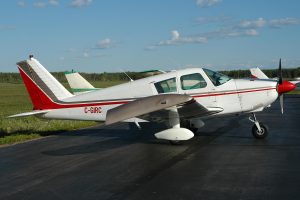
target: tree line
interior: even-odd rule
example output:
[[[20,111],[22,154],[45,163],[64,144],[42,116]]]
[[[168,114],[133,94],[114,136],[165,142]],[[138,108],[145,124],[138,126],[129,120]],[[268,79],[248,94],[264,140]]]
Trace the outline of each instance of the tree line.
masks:
[[[108,72],[100,73],[86,73],[82,72],[84,73],[80,73],[86,80],[90,82],[105,81],[124,81],[129,80],[128,76],[134,80],[135,80],[149,76],[147,74],[138,72],[126,72],[126,76],[125,73],[106,73]],[[21,83],[23,82],[20,74],[18,73],[8,73],[0,72],[0,83]],[[67,80],[65,76],[64,72],[51,72],[51,73],[59,82],[63,83],[67,83]]]
[[[124,81],[129,80],[128,76],[135,80],[146,77],[150,75],[153,75],[153,73],[130,72],[122,73],[109,73],[106,72],[102,73],[80,73],[86,80],[90,82],[105,81]],[[21,77],[19,73],[4,73],[0,72],[0,83],[22,83],[22,81]],[[228,71],[220,71],[220,72],[229,76],[233,78],[249,78],[251,75],[249,70],[232,70]],[[300,67],[296,68],[286,69],[283,69],[283,77],[286,79],[293,79],[297,77],[300,77]],[[51,73],[58,81],[62,83],[66,83],[67,81],[65,77],[64,72],[55,72]],[[277,77],[277,69],[265,69],[267,70],[262,70],[268,77],[272,78]]]

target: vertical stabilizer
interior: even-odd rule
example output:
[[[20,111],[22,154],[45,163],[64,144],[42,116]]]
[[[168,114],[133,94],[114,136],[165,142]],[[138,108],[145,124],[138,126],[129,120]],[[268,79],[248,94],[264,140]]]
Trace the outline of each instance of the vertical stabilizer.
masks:
[[[23,80],[31,99],[35,109],[47,109],[51,108],[51,104],[56,101],[62,100],[69,97],[74,96],[66,89],[34,58],[30,57],[30,59],[23,61],[17,63],[19,70]]]

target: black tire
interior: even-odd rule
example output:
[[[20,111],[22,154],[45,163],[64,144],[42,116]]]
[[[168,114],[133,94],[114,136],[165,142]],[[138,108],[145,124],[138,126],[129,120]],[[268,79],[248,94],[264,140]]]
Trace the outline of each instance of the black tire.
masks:
[[[259,123],[261,130],[261,134],[258,130],[258,129],[255,124],[254,124],[252,128],[252,132],[253,136],[257,139],[263,139],[267,137],[269,132],[269,131],[268,127],[263,124],[264,123]]]

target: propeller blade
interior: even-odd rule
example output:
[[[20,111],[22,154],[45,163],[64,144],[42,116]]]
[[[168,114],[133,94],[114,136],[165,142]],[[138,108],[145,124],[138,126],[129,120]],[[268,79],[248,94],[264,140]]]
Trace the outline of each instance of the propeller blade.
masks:
[[[284,112],[283,107],[283,94],[281,94],[280,97],[280,102],[281,112],[283,115],[283,110]]]
[[[282,70],[281,63],[281,59],[280,57],[279,63],[278,76],[278,84],[282,84]]]

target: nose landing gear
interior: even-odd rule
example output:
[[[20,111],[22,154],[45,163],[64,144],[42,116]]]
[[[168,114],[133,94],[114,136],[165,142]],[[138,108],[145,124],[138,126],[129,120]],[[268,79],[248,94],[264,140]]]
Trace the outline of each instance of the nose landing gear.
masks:
[[[269,130],[267,126],[257,120],[255,115],[256,114],[252,113],[252,116],[249,117],[249,120],[254,123],[253,127],[252,128],[252,133],[254,137],[258,139],[262,139],[266,138],[269,132]]]

